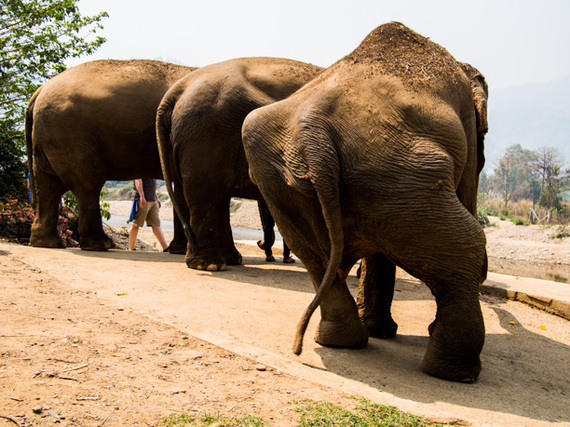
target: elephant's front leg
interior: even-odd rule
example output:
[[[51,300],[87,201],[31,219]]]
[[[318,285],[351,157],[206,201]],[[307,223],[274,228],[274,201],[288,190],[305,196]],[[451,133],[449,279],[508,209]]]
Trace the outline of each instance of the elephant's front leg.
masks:
[[[59,216],[59,208],[62,195],[68,190],[57,176],[44,173],[37,168],[34,169],[36,187],[36,193],[34,196],[36,201],[34,222],[31,229],[30,244],[35,247],[65,248],[65,243],[57,231],[57,227]]]
[[[381,253],[378,253],[372,256],[362,259],[360,282],[357,302],[360,318],[362,322],[367,328],[371,336],[379,338],[386,338],[395,337],[398,325],[393,320],[391,314],[391,305],[393,300],[396,268],[394,264]]]
[[[79,242],[81,249],[85,250],[100,251],[105,251],[115,247],[113,240],[106,235],[103,230],[99,202],[100,192],[100,188],[94,189],[76,189],[74,192],[77,198],[79,213]]]

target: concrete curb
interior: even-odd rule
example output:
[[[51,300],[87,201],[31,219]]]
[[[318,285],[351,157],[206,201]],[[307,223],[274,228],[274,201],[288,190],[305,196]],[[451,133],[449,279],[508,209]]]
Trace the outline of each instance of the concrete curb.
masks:
[[[530,278],[503,275],[496,273],[488,273],[488,279],[482,284],[482,292],[486,294],[507,298],[511,300],[525,303],[533,307],[541,309],[564,318],[570,321],[570,285],[568,284]]]

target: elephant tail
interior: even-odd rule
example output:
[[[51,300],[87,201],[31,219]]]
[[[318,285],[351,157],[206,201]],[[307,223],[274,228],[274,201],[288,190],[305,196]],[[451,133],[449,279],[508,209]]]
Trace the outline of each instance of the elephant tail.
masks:
[[[172,185],[172,177],[171,172],[174,168],[172,144],[170,140],[172,111],[178,95],[170,90],[164,97],[157,111],[156,124],[158,148],[162,170],[166,188],[176,213],[179,218],[184,230],[185,235],[194,252],[198,250],[198,242],[195,234],[189,222],[184,216],[174,192]],[[176,185],[181,185],[181,181],[179,178]]]
[[[340,170],[338,167],[332,174],[330,170],[325,171],[321,170],[316,170],[312,172],[312,176],[317,177],[313,185],[318,197],[328,232],[330,244],[330,253],[327,267],[324,275],[313,301],[309,305],[305,311],[297,327],[293,351],[297,355],[301,354],[304,335],[311,317],[313,313],[320,304],[323,298],[331,288],[331,287],[339,274],[341,281],[344,275],[340,270],[341,263],[344,250],[344,238],[342,226],[342,220],[339,187],[339,182]],[[331,165],[338,164],[338,160],[330,156],[330,162],[322,161],[320,164],[330,168]],[[323,152],[323,155],[334,153],[334,149],[327,153]]]
[[[29,190],[32,196],[31,204],[33,209],[35,210],[37,193],[36,190],[34,172],[34,150],[32,138],[33,126],[33,117],[35,102],[41,90],[41,86],[33,94],[28,104],[25,114],[25,134],[27,155],[29,176]]]

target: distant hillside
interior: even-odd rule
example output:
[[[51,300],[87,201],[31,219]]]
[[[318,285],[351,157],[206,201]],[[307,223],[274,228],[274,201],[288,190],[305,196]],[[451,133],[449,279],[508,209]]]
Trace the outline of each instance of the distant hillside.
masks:
[[[566,166],[570,166],[570,75],[563,79],[553,82],[541,84],[531,84],[494,90],[490,86],[489,103],[489,132],[485,140],[486,166],[487,173],[492,173],[498,161],[504,154],[507,147],[518,143],[524,148],[535,150],[540,147],[549,146],[558,148],[564,157]]]

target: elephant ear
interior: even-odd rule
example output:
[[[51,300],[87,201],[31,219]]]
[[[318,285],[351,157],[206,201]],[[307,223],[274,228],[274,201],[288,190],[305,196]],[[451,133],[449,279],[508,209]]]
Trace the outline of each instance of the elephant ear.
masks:
[[[487,111],[488,87],[484,77],[476,68],[466,63],[461,63],[461,67],[468,77],[470,81],[473,100],[476,114],[477,124],[477,133],[486,134],[488,130]]]
[[[488,131],[487,110],[488,87],[484,77],[476,68],[466,63],[460,63],[461,67],[470,80],[473,103],[476,115],[477,141],[477,172],[480,173],[483,168],[485,163],[484,148],[484,137]]]

